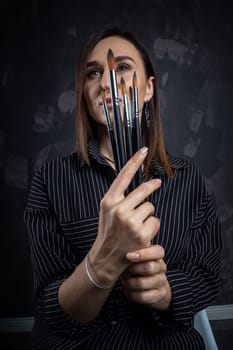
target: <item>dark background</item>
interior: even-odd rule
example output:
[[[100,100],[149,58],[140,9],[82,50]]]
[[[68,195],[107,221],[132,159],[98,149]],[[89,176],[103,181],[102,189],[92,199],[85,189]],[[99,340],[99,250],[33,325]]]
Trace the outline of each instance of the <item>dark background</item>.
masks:
[[[159,81],[161,108],[165,137],[168,149],[172,153],[190,159],[200,168],[215,199],[222,226],[225,245],[223,270],[220,294],[216,304],[233,304],[233,213],[232,159],[233,143],[233,17],[227,1],[178,0],[130,1],[60,1],[1,1],[0,6],[1,39],[0,74],[1,117],[0,122],[0,207],[1,223],[0,246],[0,274],[1,278],[0,299],[0,318],[33,316],[34,311],[33,298],[33,280],[28,242],[23,220],[23,211],[26,204],[28,190],[34,169],[48,159],[71,152],[74,144],[74,85],[75,67],[79,46],[89,34],[105,25],[114,24],[133,30],[146,45],[151,53]]]

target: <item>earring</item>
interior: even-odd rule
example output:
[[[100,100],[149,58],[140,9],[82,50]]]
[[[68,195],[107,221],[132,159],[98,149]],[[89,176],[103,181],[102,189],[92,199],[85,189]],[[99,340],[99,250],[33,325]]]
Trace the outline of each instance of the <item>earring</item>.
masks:
[[[146,102],[145,105],[145,113],[146,125],[148,129],[150,126],[150,118],[151,120],[150,113],[149,102]]]

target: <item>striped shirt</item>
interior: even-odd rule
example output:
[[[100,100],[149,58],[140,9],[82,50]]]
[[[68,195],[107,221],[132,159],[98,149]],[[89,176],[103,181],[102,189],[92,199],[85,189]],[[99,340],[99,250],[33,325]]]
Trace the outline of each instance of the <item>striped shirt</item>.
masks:
[[[165,250],[165,261],[167,265],[167,276],[172,292],[172,302],[168,312],[160,312],[129,301],[122,292],[121,283],[117,282],[100,313],[94,321],[83,323],[77,322],[64,313],[58,301],[58,291],[61,284],[84,258],[95,240],[98,228],[99,210],[100,201],[110,186],[115,176],[113,170],[99,152],[97,143],[93,142],[89,144],[90,166],[74,153],[64,157],[58,157],[37,169],[32,180],[25,212],[25,221],[28,232],[34,275],[36,309],[34,329],[35,339],[34,349],[64,350],[68,349],[109,350],[150,350],[154,349],[167,350],[192,350],[204,349],[204,344],[201,337],[193,327],[193,318],[196,312],[206,307],[215,301],[219,288],[222,253],[222,242],[220,226],[216,211],[201,174],[193,164],[185,160],[169,155],[169,160],[174,170],[174,178],[168,178],[163,168],[157,161],[153,161],[153,176],[161,178],[163,185],[148,198],[155,206],[155,216],[161,219],[160,229],[153,242],[162,245]]]

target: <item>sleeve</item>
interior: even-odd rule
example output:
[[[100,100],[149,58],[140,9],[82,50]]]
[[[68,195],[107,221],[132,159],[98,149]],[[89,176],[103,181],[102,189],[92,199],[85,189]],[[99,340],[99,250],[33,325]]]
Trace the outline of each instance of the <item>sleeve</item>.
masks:
[[[180,264],[175,268],[168,268],[167,277],[171,287],[172,295],[171,311],[174,322],[181,327],[191,327],[195,313],[205,308],[213,303],[216,299],[219,290],[221,269],[222,265],[222,251],[223,247],[220,224],[210,197],[208,196],[203,199],[201,204],[195,221],[192,226],[190,234],[192,238],[191,243],[184,256]]]
[[[153,317],[162,327],[173,327],[181,329],[187,329],[193,326],[193,318],[195,313],[214,303],[219,291],[222,262],[223,246],[220,223],[216,211],[215,206],[205,187],[204,179],[201,179],[202,195],[198,202],[196,213],[195,217],[190,228],[187,250],[183,254],[182,260],[176,266],[168,265],[167,270],[167,276],[172,292],[172,301],[168,312],[161,313],[153,312]],[[198,197],[198,188],[196,194]]]
[[[58,222],[54,209],[49,200],[47,188],[43,176],[43,170],[38,170],[35,174],[32,181],[28,198],[28,202],[24,212],[24,219],[28,234],[31,253],[31,257],[34,276],[36,306],[37,312],[42,319],[52,328],[59,333],[69,333],[69,337],[73,334],[75,338],[80,337],[83,339],[91,334],[102,321],[98,318],[92,322],[86,323],[80,323],[69,318],[62,309],[58,301],[58,291],[60,286],[66,277],[70,275],[77,265],[77,259],[69,244],[65,239]]]

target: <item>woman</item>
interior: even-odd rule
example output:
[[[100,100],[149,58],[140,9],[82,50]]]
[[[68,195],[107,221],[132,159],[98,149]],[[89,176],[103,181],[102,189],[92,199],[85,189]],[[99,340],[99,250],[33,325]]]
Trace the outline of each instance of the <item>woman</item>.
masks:
[[[60,157],[42,166],[34,175],[25,214],[25,220],[29,234],[35,280],[36,313],[34,331],[35,349],[131,349],[204,349],[203,340],[193,327],[193,318],[196,312],[206,307],[215,301],[219,285],[222,250],[222,243],[218,218],[201,175],[191,163],[167,154],[164,144],[159,114],[158,89],[152,64],[144,47],[129,33],[125,33],[118,29],[110,29],[92,36],[81,53],[77,69],[77,147],[74,153],[66,157]],[[126,164],[116,177],[103,106],[101,91],[105,89],[109,110],[112,117],[112,104],[110,98],[109,73],[107,56],[110,48],[114,54],[118,83],[122,77],[128,88],[131,84],[133,73],[137,71],[139,106],[143,146]],[[143,167],[145,181],[130,193],[126,191],[139,167]],[[122,100],[120,96],[120,107],[122,111]]]

